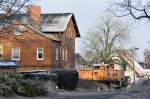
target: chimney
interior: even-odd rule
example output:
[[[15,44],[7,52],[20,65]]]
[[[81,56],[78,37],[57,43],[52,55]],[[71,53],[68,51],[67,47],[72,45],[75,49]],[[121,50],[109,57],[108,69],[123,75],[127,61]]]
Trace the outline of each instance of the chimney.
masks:
[[[39,6],[32,5],[27,8],[27,13],[29,17],[29,19],[34,27],[37,29],[40,29],[40,25],[41,15],[41,7]]]

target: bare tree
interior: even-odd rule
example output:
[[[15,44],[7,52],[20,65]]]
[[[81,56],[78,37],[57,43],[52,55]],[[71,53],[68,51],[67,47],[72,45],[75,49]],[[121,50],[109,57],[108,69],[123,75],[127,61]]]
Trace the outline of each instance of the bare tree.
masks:
[[[84,43],[86,47],[86,51],[93,53],[94,58],[93,59],[94,61],[99,62],[104,62],[106,63],[110,61],[114,55],[114,52],[118,49],[122,48],[123,43],[128,39],[129,35],[129,29],[127,25],[111,15],[105,15],[107,16],[102,16],[95,27],[93,29],[89,30],[86,37],[85,38]]]
[[[26,8],[27,4],[31,3],[30,0],[0,0],[0,14],[1,12],[0,17],[0,36],[5,34],[6,33],[11,32],[12,28],[11,26],[15,24],[14,23],[17,21],[15,20],[19,20],[16,16],[17,14],[26,13],[23,11],[25,11],[24,9]]]
[[[116,16],[121,17],[130,15],[135,19],[150,19],[150,1],[148,0],[114,0],[114,4],[111,9],[111,13],[112,11]]]

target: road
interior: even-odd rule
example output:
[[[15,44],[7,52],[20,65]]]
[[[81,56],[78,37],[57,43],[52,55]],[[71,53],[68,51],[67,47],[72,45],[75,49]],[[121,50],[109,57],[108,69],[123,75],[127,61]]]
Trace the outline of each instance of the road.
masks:
[[[135,90],[120,90],[116,91],[110,91],[94,92],[57,92],[56,94],[52,94],[48,96],[44,97],[22,97],[18,96],[9,98],[0,98],[1,99],[150,99],[150,95],[148,91],[146,92],[139,90],[141,91]]]
[[[80,92],[82,93],[75,92],[71,92],[67,93],[63,92],[62,94],[62,92],[58,92],[57,95],[51,95],[44,97],[22,97],[18,96],[9,98],[2,98],[5,99],[110,99],[110,97],[112,97],[118,93],[116,92]]]
[[[68,94],[64,95],[59,95],[59,96],[52,98],[55,99],[109,99],[109,98],[114,96],[115,95],[119,93],[117,92],[82,92],[80,93],[71,93],[67,95]]]

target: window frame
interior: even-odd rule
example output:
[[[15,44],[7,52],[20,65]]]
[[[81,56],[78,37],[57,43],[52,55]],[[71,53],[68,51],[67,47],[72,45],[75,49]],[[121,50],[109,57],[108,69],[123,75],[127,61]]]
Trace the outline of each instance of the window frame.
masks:
[[[37,48],[36,50],[37,56],[37,60],[44,60],[44,48]],[[39,58],[39,49],[42,49],[42,58]]]
[[[22,32],[25,31],[25,27],[22,25],[18,25],[15,30],[15,35],[17,36],[22,35]]]
[[[1,54],[0,59],[3,59],[3,46],[4,45],[0,44],[0,56]]]
[[[57,52],[55,52],[56,56],[54,57],[56,57],[56,61],[60,60],[59,59],[59,48],[57,46],[55,51]]]
[[[15,34],[17,36],[21,35],[21,31],[17,28],[16,27]]]
[[[68,50],[66,48],[65,53],[65,60],[68,61]]]
[[[20,48],[12,48],[12,53],[11,51],[12,56],[12,60],[20,60]],[[14,49],[18,49],[19,54],[19,58],[18,59],[14,59],[13,55],[14,57]]]
[[[65,58],[65,51],[63,47],[62,49],[62,59],[64,62]]]

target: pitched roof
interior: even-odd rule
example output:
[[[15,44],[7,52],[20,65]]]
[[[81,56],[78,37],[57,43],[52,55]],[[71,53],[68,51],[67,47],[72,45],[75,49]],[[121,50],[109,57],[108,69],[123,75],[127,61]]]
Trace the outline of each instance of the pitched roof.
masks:
[[[36,32],[34,33],[39,33],[39,34],[48,38],[55,41],[61,41],[52,35],[48,34],[46,34],[36,29],[32,26],[28,24],[29,25],[25,25],[34,31]]]
[[[61,41],[55,37],[54,36],[49,34],[49,35],[45,33],[44,33],[37,29],[33,26],[31,24],[27,24],[26,21],[22,20],[20,22],[24,25],[29,28],[33,31],[35,32],[33,33],[37,33],[43,36],[55,41]]]
[[[72,18],[76,32],[77,32],[77,37],[80,37],[80,35],[77,24],[75,19],[74,14],[70,13],[55,13],[51,14],[42,14],[41,17],[41,31],[44,32],[63,32],[65,31],[70,20]]]
[[[84,59],[80,54],[76,53],[75,56],[75,64],[78,65],[83,65],[87,64],[87,63]]]
[[[58,39],[49,33],[56,32],[63,32],[65,31],[70,20],[72,19],[74,24],[75,29],[77,33],[77,35],[75,36],[80,37],[80,35],[77,24],[75,18],[74,14],[70,13],[49,13],[47,14],[41,14],[41,18],[40,22],[41,22],[40,26],[40,30],[38,30],[33,26],[31,21],[26,14],[18,14],[14,16],[17,19],[25,24],[34,31],[41,34],[42,35],[43,35],[53,40],[59,41],[59,39]],[[1,13],[0,15],[2,15]]]

